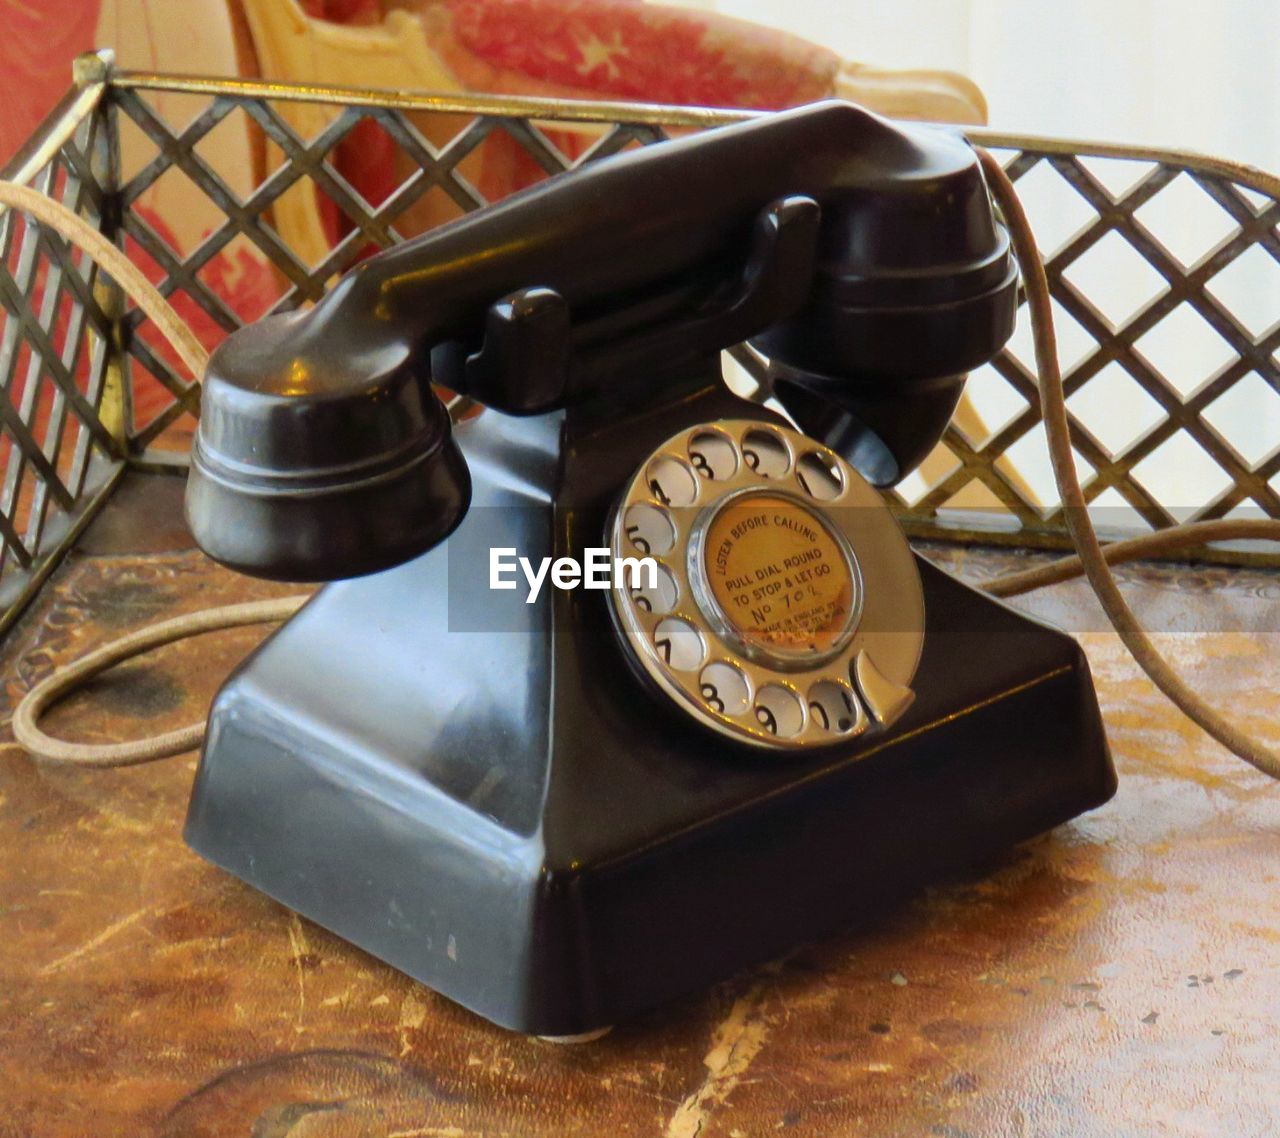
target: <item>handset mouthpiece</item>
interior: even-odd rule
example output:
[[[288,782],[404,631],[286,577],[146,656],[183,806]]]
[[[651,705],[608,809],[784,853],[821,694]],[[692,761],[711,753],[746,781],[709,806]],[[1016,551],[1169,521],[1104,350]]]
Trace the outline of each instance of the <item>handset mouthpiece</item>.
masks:
[[[392,339],[370,349],[344,351],[340,358],[351,374],[336,374],[306,334],[307,314],[270,316],[233,334],[213,353],[207,369],[186,497],[187,520],[198,543],[213,559],[247,574],[281,580],[317,581],[356,576],[391,567],[428,550],[451,532],[469,504],[470,484],[465,462],[451,435],[449,416],[408,346]]]

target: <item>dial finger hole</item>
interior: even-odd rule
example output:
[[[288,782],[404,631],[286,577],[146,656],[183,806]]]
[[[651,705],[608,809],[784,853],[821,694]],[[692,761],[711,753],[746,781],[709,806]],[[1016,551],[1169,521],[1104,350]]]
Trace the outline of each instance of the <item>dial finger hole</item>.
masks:
[[[700,693],[704,701],[714,712],[729,716],[743,715],[750,706],[750,692],[746,676],[737,668],[724,662],[714,662],[703,669],[699,677]]]
[[[732,441],[719,432],[701,431],[692,436],[688,445],[689,458],[697,475],[705,480],[724,481],[736,473],[738,465],[737,451]]]
[[[689,466],[677,458],[664,455],[652,460],[646,471],[646,484],[651,494],[663,505],[681,507],[691,505],[696,501],[699,489],[696,477]]]
[[[800,733],[804,723],[804,708],[798,696],[789,689],[773,683],[761,688],[757,695],[754,708],[754,714],[757,724],[768,733],[781,737],[792,737]]]
[[[837,734],[848,734],[865,725],[865,714],[852,690],[834,681],[822,681],[810,688],[808,695],[808,706],[812,720],[824,730]]]
[[[628,586],[628,594],[633,605],[644,612],[660,615],[670,612],[675,606],[678,595],[678,587],[674,576],[660,564],[652,575],[645,569],[641,569],[637,575],[639,579],[638,583]]]
[[[816,452],[809,452],[801,457],[797,465],[796,477],[803,489],[812,497],[820,501],[831,501],[840,495],[844,488],[844,477],[838,466],[829,456]]]
[[[762,478],[775,479],[784,477],[790,468],[790,454],[785,442],[775,433],[765,429],[756,428],[747,431],[742,438],[742,449],[743,459],[748,468]]]
[[[662,509],[643,503],[631,505],[626,511],[623,521],[625,535],[632,548],[642,556],[667,554],[673,547],[675,542],[675,527],[669,516]]]
[[[692,671],[702,663],[705,655],[705,646],[699,631],[688,622],[680,618],[668,617],[658,623],[653,634],[653,644],[660,658],[671,668],[678,671]]]

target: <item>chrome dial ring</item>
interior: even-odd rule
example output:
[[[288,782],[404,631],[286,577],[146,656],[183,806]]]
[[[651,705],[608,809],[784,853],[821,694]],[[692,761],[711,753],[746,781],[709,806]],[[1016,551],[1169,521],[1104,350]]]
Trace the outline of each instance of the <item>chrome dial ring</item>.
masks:
[[[876,725],[887,726],[907,708],[923,642],[924,606],[919,574],[906,540],[879,494],[835,453],[790,428],[754,420],[728,420],[686,428],[649,455],[623,492],[608,526],[613,558],[656,561],[653,581],[626,564],[609,597],[617,633],[652,681],[706,726],[722,734],[763,748],[805,748],[835,744]]]

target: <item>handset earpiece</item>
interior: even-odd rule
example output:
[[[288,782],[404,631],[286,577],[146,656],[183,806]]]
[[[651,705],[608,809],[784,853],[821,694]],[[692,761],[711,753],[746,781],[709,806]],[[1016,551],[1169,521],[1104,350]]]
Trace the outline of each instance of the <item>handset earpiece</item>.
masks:
[[[450,415],[430,386],[428,373],[409,345],[396,337],[378,338],[362,348],[356,326],[339,369],[328,368],[323,354],[309,351],[301,313],[268,317],[230,337],[213,353],[205,376],[201,420],[193,446],[186,500],[187,520],[198,543],[215,560],[251,575],[281,580],[320,581],[361,575],[394,566],[433,547],[453,530],[470,504],[470,480],[464,458],[452,437]]]
[[[921,145],[923,177],[895,179],[824,202],[820,255],[808,301],[795,313],[751,341],[769,358],[773,392],[803,431],[836,451],[875,486],[892,486],[917,467],[941,437],[961,396],[968,371],[994,357],[1012,334],[1017,306],[1017,272],[1005,229],[996,221],[977,155],[960,136],[929,129],[927,148]]]

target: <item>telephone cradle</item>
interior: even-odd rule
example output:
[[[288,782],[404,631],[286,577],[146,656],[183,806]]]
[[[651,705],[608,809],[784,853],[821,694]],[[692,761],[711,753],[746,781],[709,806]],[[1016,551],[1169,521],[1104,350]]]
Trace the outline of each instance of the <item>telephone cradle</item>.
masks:
[[[970,148],[953,133],[896,125],[837,102],[767,117],[593,163],[365,262],[309,313],[269,318],[229,338],[209,363],[187,510],[200,545],[226,564],[268,577],[332,581],[232,674],[215,699],[184,836],[200,855],[494,1023],[538,1036],[583,1036],[840,928],[868,920],[931,880],[969,868],[1108,799],[1116,785],[1086,661],[1076,641],[966,586],[912,553],[874,488],[900,479],[937,442],[970,369],[993,356],[1011,332],[1017,275]],[[595,547],[655,566],[607,588],[492,589],[492,551],[583,562]],[[746,340],[769,360],[770,404],[733,395],[720,376],[720,350]],[[488,406],[453,427],[429,380]]]

